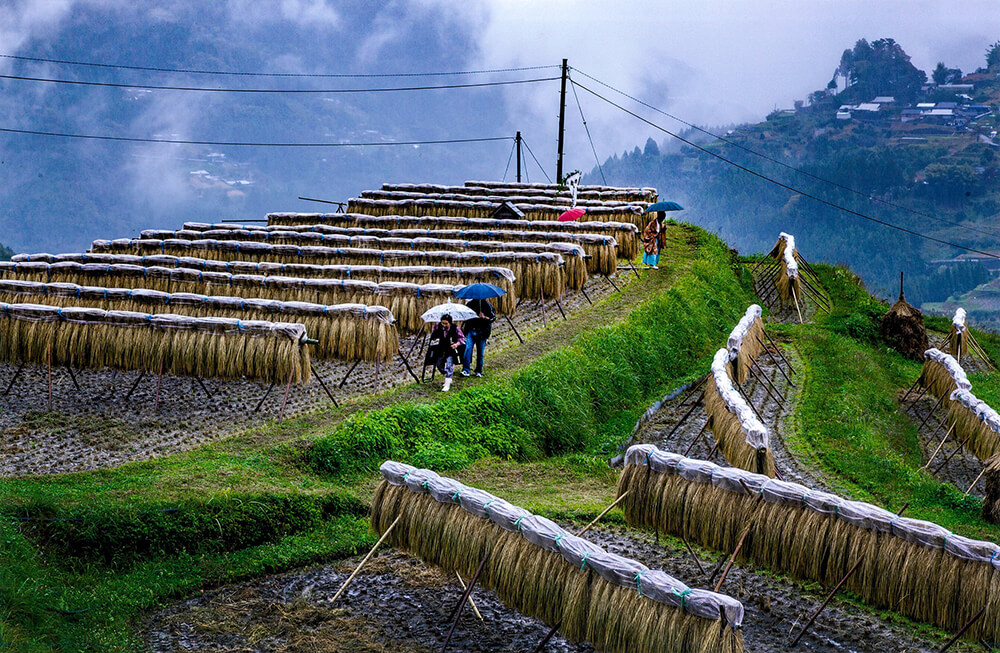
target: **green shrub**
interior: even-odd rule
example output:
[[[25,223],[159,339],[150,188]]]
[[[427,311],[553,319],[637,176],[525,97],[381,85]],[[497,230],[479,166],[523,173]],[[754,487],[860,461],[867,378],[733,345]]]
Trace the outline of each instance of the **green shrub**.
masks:
[[[670,385],[706,368],[714,350],[724,345],[727,334],[752,301],[746,277],[734,275],[731,252],[717,239],[699,230],[689,230],[689,240],[700,247],[698,260],[671,288],[655,294],[618,323],[581,334],[572,344],[542,357],[506,379],[464,390],[431,403],[406,403],[354,416],[314,443],[307,456],[313,470],[332,475],[372,470],[389,457],[437,469],[455,469],[487,455],[521,460],[585,451],[609,455],[626,435],[639,414]]]
[[[126,564],[138,559],[167,554],[230,551],[275,541],[285,536],[315,528],[324,520],[341,514],[364,515],[368,511],[366,505],[353,495],[333,493],[324,495],[229,495],[204,501],[187,501],[177,504],[142,503],[141,509],[131,509],[120,506],[88,506],[62,512],[58,518],[50,517],[30,505],[22,516],[22,530],[60,558],[102,560],[106,564]]]

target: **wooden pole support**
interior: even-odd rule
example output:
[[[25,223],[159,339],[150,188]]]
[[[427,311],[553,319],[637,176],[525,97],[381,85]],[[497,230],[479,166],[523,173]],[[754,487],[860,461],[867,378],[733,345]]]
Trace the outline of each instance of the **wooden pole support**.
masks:
[[[453,620],[445,641],[441,649],[442,653],[446,651],[452,637],[465,605],[487,562],[490,556],[490,551],[488,550],[482,559],[474,575],[468,585],[453,614]]]
[[[795,375],[795,371],[788,361],[784,356],[780,349],[774,341],[766,330],[767,329],[762,329],[762,331],[769,342],[787,367],[789,371],[792,375]]]
[[[158,372],[154,408],[154,414],[158,414],[158,412],[162,382],[163,369],[165,360],[165,355],[161,354]]]
[[[930,411],[918,427],[918,430],[922,428],[927,422],[940,405],[942,404],[946,395],[942,394]]]
[[[53,407],[52,376],[52,347],[50,343],[47,347],[47,356],[48,378],[48,409],[51,413]]]
[[[673,435],[688,418],[691,414],[698,406],[701,401],[704,397],[704,392],[702,392],[698,399],[693,403],[689,409],[666,437],[665,439],[669,440]]]
[[[559,621],[551,628],[545,636],[534,649],[532,653],[540,653],[548,642],[554,635],[558,629],[561,625],[562,621]]]
[[[330,603],[335,602],[345,590],[366,563],[389,535],[401,518],[401,515],[394,520],[371,549],[351,574],[334,596],[330,599]]]
[[[928,467],[940,451],[943,446],[944,442],[948,439],[954,427],[954,423],[946,432],[944,436],[938,446],[937,446],[926,464],[921,467],[922,470]],[[931,437],[933,438],[940,429],[940,424]]]
[[[779,364],[770,350],[759,337],[756,337],[757,342],[761,345],[762,348],[767,354],[772,363],[790,386],[795,387],[795,385]]]
[[[972,490],[985,473],[986,469],[985,464],[983,469],[962,496],[968,496]]]
[[[959,632],[940,649],[939,649],[938,653],[943,653],[953,646],[970,627],[985,613],[988,603],[986,603],[980,609],[962,628]]]
[[[599,520],[628,496],[630,490],[624,493],[620,496],[580,531],[576,535],[577,537],[581,537],[589,531]]]
[[[484,619],[473,600],[470,593],[468,598],[468,602],[474,613],[482,622]],[[460,586],[462,588],[463,592],[467,589],[466,585],[459,572],[456,571],[456,576]]]
[[[695,563],[699,569],[703,576],[707,576],[707,573],[688,542],[683,536],[680,536],[680,540],[681,539],[690,556]]]
[[[705,423],[698,432],[682,455],[686,457],[691,450],[701,437],[711,422],[711,416],[709,416]]]
[[[791,643],[789,648],[794,647],[826,606],[827,606],[837,592],[859,567],[865,558],[865,554],[862,554],[857,561],[827,596],[818,609],[816,610]],[[906,503],[895,515],[900,516],[908,508],[909,503]]]
[[[279,415],[278,423],[280,424],[283,420],[285,410],[290,392],[291,383],[293,378],[294,370],[293,368],[289,373],[289,374]]]

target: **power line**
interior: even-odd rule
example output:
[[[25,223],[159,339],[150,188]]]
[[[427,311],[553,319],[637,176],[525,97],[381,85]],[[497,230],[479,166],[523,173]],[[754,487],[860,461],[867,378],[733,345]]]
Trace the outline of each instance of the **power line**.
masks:
[[[510,152],[503,176],[502,181],[505,181],[509,170],[511,161],[513,157],[517,144],[516,139],[515,139]]]
[[[256,142],[234,141],[212,141],[129,137],[51,132],[0,127],[0,132],[27,135],[35,135],[79,139],[128,142],[224,146],[284,147],[288,148],[316,148],[400,146],[448,144],[490,142],[512,140],[511,136],[456,139],[449,139],[414,141],[368,142],[348,143],[318,142]]]
[[[538,161],[538,160],[533,153],[530,147],[527,143],[522,136],[522,142],[525,146],[532,158],[538,166],[547,180],[551,185],[552,181],[547,174],[544,169]]]
[[[327,94],[362,93],[437,90],[487,87],[526,84],[557,80],[560,77],[554,77],[461,84],[453,84],[425,86],[337,89],[251,89],[172,86],[86,81],[6,75],[0,75],[0,79],[5,79],[58,84],[131,89],[239,93],[272,94]]]
[[[579,100],[575,85],[571,85],[573,92],[581,117],[582,122],[593,152],[603,183],[607,186],[607,181],[604,174],[590,131],[582,110],[582,106]],[[569,81],[572,81],[571,76]]]
[[[1000,259],[1000,255],[993,254],[934,237],[875,218],[798,189],[740,164],[678,135],[588,88],[584,85],[573,82],[577,86],[598,98],[652,127],[680,141],[693,148],[720,160],[760,179],[807,198],[857,217],[912,235],[928,240],[992,258]]]
[[[592,76],[581,70],[574,68],[573,70],[603,86],[641,105],[697,131],[748,153],[795,172],[813,179],[830,185],[864,198],[870,201],[875,202],[934,221],[991,236],[1000,236],[1000,232],[961,224],[889,201],[825,178],[819,176],[775,158],[767,154],[746,146],[720,135],[716,134],[656,107]]]
[[[0,58],[22,61],[102,68],[157,72],[227,76],[310,78],[396,78],[452,76],[486,74],[540,70],[561,67],[555,64],[535,66],[459,71],[438,72],[386,73],[363,74],[359,73],[287,73],[228,71],[156,67],[119,64],[113,64],[4,54],[0,54]]]

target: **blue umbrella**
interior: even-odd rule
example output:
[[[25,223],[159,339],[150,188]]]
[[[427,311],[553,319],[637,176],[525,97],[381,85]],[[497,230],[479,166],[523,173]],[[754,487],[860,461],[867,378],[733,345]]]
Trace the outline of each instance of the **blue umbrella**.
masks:
[[[675,202],[671,201],[661,201],[650,205],[645,209],[644,213],[663,211],[674,211],[685,210],[682,206]]]
[[[466,299],[485,299],[498,297],[506,294],[506,291],[496,285],[488,283],[476,283],[465,286],[454,293],[457,298]]]

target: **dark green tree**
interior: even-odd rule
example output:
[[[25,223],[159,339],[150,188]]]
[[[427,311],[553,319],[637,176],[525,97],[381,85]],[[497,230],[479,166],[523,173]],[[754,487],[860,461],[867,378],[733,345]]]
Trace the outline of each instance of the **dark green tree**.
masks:
[[[962,73],[961,69],[955,68],[948,68],[943,62],[939,62],[932,73],[932,79],[937,84],[947,84],[956,81],[962,77]]]
[[[986,63],[987,69],[992,70],[1000,69],[1000,41],[997,41],[987,49],[986,58]]]
[[[852,50],[845,51],[841,59],[842,74],[846,74],[853,97],[862,100],[866,100],[879,96],[893,96],[904,102],[913,102],[926,80],[926,74],[913,66],[909,57],[898,43],[888,37],[874,41],[870,44],[864,39],[859,40]]]

